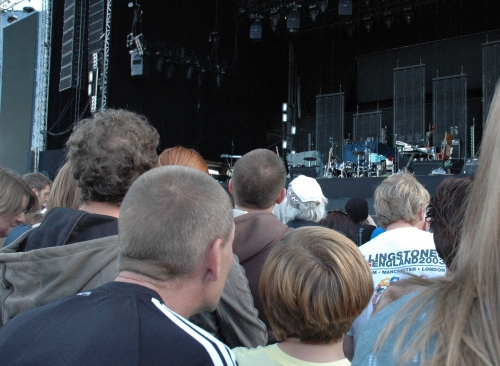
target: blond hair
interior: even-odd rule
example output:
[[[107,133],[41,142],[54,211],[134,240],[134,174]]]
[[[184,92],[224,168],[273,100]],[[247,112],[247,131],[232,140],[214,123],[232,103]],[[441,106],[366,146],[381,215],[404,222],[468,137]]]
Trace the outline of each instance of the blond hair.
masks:
[[[404,173],[388,176],[376,189],[374,195],[375,199],[374,206],[380,226],[385,229],[389,225],[402,219],[403,220],[413,226],[420,222],[419,211],[423,204],[427,205],[430,199],[428,191],[410,174]]]
[[[79,189],[76,181],[73,176],[68,162],[66,162],[59,171],[53,183],[49,197],[47,208],[49,210],[55,207],[64,207],[78,209],[81,204],[79,197]]]
[[[360,315],[368,303],[373,292],[373,282],[369,268],[355,244],[344,236],[330,229],[322,227],[305,227],[294,230],[278,243],[269,255],[264,265],[259,284],[259,292],[266,315],[278,340],[282,341],[293,336],[304,342],[339,342],[351,326],[355,318]]]
[[[429,283],[429,287],[401,309],[378,339],[376,349],[380,348],[394,329],[402,322],[406,324],[395,345],[395,352],[400,357],[398,363],[408,362],[418,355],[426,365],[445,366],[465,365],[486,366],[500,365],[500,292],[498,288],[500,281],[500,241],[500,192],[498,185],[500,166],[500,143],[500,84],[498,83],[491,104],[481,148],[481,163],[476,173],[470,194],[459,246],[455,260],[456,270],[452,280],[435,280]],[[416,332],[410,330],[426,311],[426,315],[423,319],[423,323]]]

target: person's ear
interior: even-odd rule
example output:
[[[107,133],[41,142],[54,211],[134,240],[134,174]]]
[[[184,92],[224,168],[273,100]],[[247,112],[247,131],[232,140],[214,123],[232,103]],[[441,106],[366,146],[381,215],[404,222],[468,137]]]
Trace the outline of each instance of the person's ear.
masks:
[[[223,240],[217,237],[209,247],[206,252],[205,257],[205,270],[206,268],[205,277],[205,281],[216,281],[221,277],[222,258]]]
[[[286,196],[286,192],[287,192],[286,188],[283,188],[281,191],[279,196],[275,202],[277,203],[275,204],[280,204],[284,199]]]
[[[232,178],[231,178],[228,183],[228,188],[229,192],[233,195],[233,189]]]

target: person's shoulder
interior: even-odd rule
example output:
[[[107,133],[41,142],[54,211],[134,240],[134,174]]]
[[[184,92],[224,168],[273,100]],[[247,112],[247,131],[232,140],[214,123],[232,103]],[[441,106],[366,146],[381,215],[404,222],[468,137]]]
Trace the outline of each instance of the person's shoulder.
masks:
[[[266,365],[273,366],[277,364],[270,358],[269,354],[270,348],[277,347],[277,343],[276,345],[264,346],[258,346],[257,348],[253,348],[237,347],[232,350],[235,356],[239,366],[252,366],[257,365],[268,366]]]

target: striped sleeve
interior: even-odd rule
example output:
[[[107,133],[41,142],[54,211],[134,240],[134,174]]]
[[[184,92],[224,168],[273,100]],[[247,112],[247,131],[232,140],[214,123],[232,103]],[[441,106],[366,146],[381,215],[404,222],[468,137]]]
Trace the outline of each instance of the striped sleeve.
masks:
[[[169,309],[163,304],[153,297],[151,300],[155,306],[175,324],[201,344],[207,352],[215,366],[236,366],[235,356],[229,348],[224,344],[205,331]]]

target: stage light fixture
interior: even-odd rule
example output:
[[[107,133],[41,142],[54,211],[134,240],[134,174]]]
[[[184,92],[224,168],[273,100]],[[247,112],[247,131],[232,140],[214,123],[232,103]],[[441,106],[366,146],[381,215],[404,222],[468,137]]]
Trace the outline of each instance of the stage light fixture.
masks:
[[[341,16],[348,16],[352,15],[352,11],[353,7],[352,0],[340,0],[338,6],[338,15]]]
[[[309,10],[310,16],[313,22],[315,22],[319,13],[319,10],[317,4],[314,4],[309,6]]]
[[[191,79],[194,73],[194,66],[191,64],[187,64],[186,71],[186,77],[189,81]]]
[[[346,32],[349,37],[352,37],[354,32],[354,25],[352,21],[349,21],[345,23],[345,28]]]
[[[175,69],[175,65],[172,63],[170,63],[166,68],[166,74],[167,78],[172,78],[174,75]]]
[[[282,116],[282,122],[285,123],[288,121],[288,117],[287,113],[283,113]]]
[[[280,17],[277,9],[272,9],[270,13],[269,22],[270,20],[270,26],[273,32],[277,32],[276,31],[278,27],[279,17]]]
[[[288,145],[287,141],[283,141],[282,144],[282,148],[286,150]]]
[[[298,8],[293,8],[289,13],[287,19],[287,29],[291,32],[297,32],[300,27],[300,12]]]
[[[33,7],[29,6],[24,6],[23,9],[24,12],[29,14],[30,13],[34,12],[36,10]]]
[[[16,15],[12,13],[7,19],[8,23],[12,23],[18,20],[18,17]]]
[[[250,35],[249,37],[250,39],[259,40],[262,38],[262,23],[259,17],[257,15],[257,17],[250,27]]]
[[[283,103],[282,106],[282,112],[285,113],[286,113],[288,109],[288,105],[287,103]]]
[[[371,33],[373,26],[373,20],[371,14],[367,15],[363,18],[363,25],[367,33]]]
[[[394,15],[391,13],[393,12],[385,12],[383,15],[383,19],[384,23],[387,28],[387,29],[391,29],[394,21]]]
[[[325,13],[327,9],[328,5],[328,0],[323,0],[325,1],[320,1],[319,4],[320,11],[323,13]]]
[[[291,126],[291,135],[295,135],[296,133],[296,126]]]
[[[408,8],[404,8],[403,12],[405,21],[408,25],[411,24],[411,23],[413,19],[413,11],[412,7],[406,7]]]

